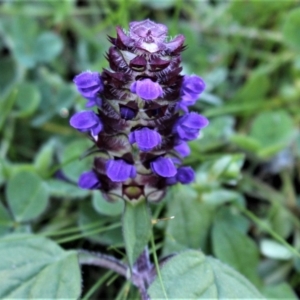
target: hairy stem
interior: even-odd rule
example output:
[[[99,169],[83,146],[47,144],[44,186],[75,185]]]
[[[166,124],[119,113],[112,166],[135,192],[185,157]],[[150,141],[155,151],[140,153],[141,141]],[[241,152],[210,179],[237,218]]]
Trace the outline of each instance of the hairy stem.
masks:
[[[92,265],[102,267],[113,271],[129,280],[131,280],[132,284],[136,286],[139,290],[141,295],[142,300],[148,300],[150,299],[147,293],[147,289],[149,285],[153,280],[153,273],[150,277],[152,265],[149,259],[149,255],[148,248],[145,249],[138,259],[134,266],[131,275],[129,266],[125,264],[119,260],[111,256],[102,254],[101,253],[91,252],[84,250],[79,250],[79,263],[82,265]]]

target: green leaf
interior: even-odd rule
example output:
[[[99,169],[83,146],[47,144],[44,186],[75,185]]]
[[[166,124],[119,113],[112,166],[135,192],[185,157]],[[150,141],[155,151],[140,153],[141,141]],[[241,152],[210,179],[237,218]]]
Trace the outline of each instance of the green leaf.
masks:
[[[50,195],[56,197],[60,198],[64,198],[64,200],[69,199],[81,199],[86,197],[91,193],[87,190],[84,190],[80,188],[75,185],[61,180],[51,179],[46,182]]]
[[[0,132],[2,128],[2,127],[5,122],[6,119],[9,115],[16,100],[17,93],[16,89],[12,89],[7,95],[5,95],[1,98],[0,99]]]
[[[60,54],[63,48],[63,42],[62,40],[56,33],[52,32],[44,32],[40,35],[39,35],[36,41],[34,50],[35,52],[35,58],[37,62],[50,62],[56,57]]]
[[[239,180],[241,176],[241,168],[244,162],[244,154],[236,154],[232,155],[226,154],[228,155],[223,155],[219,158],[215,160],[206,162],[202,165],[197,173],[197,182],[199,185],[203,185],[203,181],[212,182],[216,184],[217,181],[224,182],[222,183],[236,184],[237,180]]]
[[[202,130],[203,137],[194,141],[190,142],[190,144],[192,151],[191,156],[199,151],[204,152],[214,149],[223,145],[228,141],[229,137],[233,134],[234,118],[230,116],[219,116],[221,117],[216,117],[209,120],[210,122],[208,126]]]
[[[93,158],[90,156],[80,160],[81,155],[89,148],[92,146],[91,142],[86,139],[80,139],[82,140],[77,140],[67,145],[67,146],[64,150],[62,157],[62,162],[65,164],[62,169],[67,178],[71,179],[75,182],[78,182],[79,177],[82,173],[91,169]]]
[[[39,216],[46,208],[48,201],[48,192],[47,188],[45,184],[35,173],[28,171],[21,171],[13,176],[8,182],[6,192],[7,200],[16,221],[20,222],[23,221],[28,221],[33,219]]]
[[[255,139],[245,135],[240,134],[236,134],[236,135],[231,136],[230,141],[236,145],[237,146],[247,151],[254,152],[258,151],[260,148],[261,147],[259,142]]]
[[[39,92],[35,85],[31,83],[24,82],[20,84],[19,84],[17,88],[17,95],[15,104],[16,108],[17,109],[13,112],[15,116],[20,117],[27,117],[34,113],[36,109],[37,109],[40,102],[41,97]]]
[[[88,239],[103,245],[115,246],[119,246],[124,244],[122,235],[121,226],[118,228],[112,229],[99,233],[93,233],[93,231],[100,229],[116,222],[120,222],[120,218],[115,219],[111,217],[100,216],[94,209],[89,201],[84,201],[80,203],[79,218],[79,226],[82,232],[82,233],[86,235]],[[96,224],[99,224],[96,229],[93,226]],[[92,226],[94,229],[88,229]]]
[[[76,91],[72,84],[66,84],[62,79],[59,74],[50,72],[46,69],[41,69],[39,76],[40,80],[36,83],[41,93],[41,102],[39,108],[39,115],[32,120],[31,124],[36,127],[40,126],[55,116],[60,114],[61,111],[70,108],[74,102],[77,95]]]
[[[224,203],[233,202],[237,202],[243,204],[245,201],[242,196],[242,195],[237,192],[231,190],[225,189],[218,189],[216,188],[208,192],[203,192],[201,199],[206,203],[215,205],[219,205]]]
[[[272,300],[275,299],[294,300],[295,300],[299,299],[289,284],[285,283],[281,283],[279,284],[273,285],[264,287],[262,292],[267,298],[268,299]]]
[[[123,234],[127,256],[131,268],[137,259],[146,247],[151,235],[152,226],[151,221],[151,215],[146,200],[136,203],[125,201],[125,207],[122,220],[122,224]]]
[[[259,260],[259,253],[258,248],[254,242],[244,233],[240,230],[230,224],[226,219],[222,218],[218,219],[218,213],[213,225],[212,234],[212,240],[213,252],[217,258],[233,267],[238,271],[244,275],[255,284],[258,285],[259,283],[259,278],[257,273],[257,269]]]
[[[255,139],[265,148],[269,147],[284,146],[292,141],[292,140],[295,135],[293,120],[287,112],[283,110],[279,110],[275,111],[271,111],[263,112],[257,115],[254,120],[251,127],[250,133],[250,137]]]
[[[226,265],[215,259],[207,256],[198,251],[190,250],[181,253],[172,258],[163,265],[161,272],[163,285],[164,285],[168,299],[245,299],[264,299],[264,297],[257,291],[255,287],[236,271]],[[157,277],[151,285],[148,291],[151,299],[165,299],[159,279]]]
[[[15,81],[17,77],[17,73],[16,62],[12,57],[8,56],[5,56],[0,58],[1,71],[0,82],[0,96],[2,96],[11,88]]]
[[[49,172],[50,166],[52,165],[53,161],[55,146],[55,142],[52,138],[51,140],[47,141],[39,150],[35,157],[34,162],[34,166],[38,173],[42,176],[47,176]]]
[[[265,238],[261,240],[260,245],[261,253],[265,256],[269,258],[280,260],[291,260],[293,256],[293,253],[283,245],[273,240]]]
[[[293,230],[293,220],[291,217],[291,213],[288,208],[287,208],[282,205],[273,205],[271,209],[269,211],[269,223],[271,224],[272,230],[285,239],[289,237]]]
[[[289,46],[295,50],[300,51],[300,38],[299,34],[300,20],[300,8],[296,8],[288,13],[286,16],[285,22],[282,29],[284,40],[288,46]]]
[[[94,191],[93,194],[92,203],[95,210],[101,214],[109,216],[117,216],[121,214],[124,209],[124,200],[118,199],[117,198],[114,202],[105,200],[100,192],[101,191]]]
[[[245,103],[262,101],[264,98],[270,87],[270,81],[267,75],[265,74],[264,74],[256,72],[255,73],[251,73],[251,74],[247,81],[236,94],[233,99],[232,101],[236,101],[240,103]]]
[[[81,281],[80,270],[76,251],[65,251],[49,239],[32,235],[23,234],[19,234],[3,238],[0,244],[0,274],[1,280],[0,299],[15,299],[79,299],[81,288]]]
[[[209,230],[212,223],[215,211],[215,205],[202,202],[196,191],[189,186],[180,185],[182,186],[176,186],[172,188],[168,197],[169,198],[166,216],[169,217],[173,216],[175,218],[166,222],[166,236],[163,251],[164,255],[190,248],[207,250],[208,242]]]

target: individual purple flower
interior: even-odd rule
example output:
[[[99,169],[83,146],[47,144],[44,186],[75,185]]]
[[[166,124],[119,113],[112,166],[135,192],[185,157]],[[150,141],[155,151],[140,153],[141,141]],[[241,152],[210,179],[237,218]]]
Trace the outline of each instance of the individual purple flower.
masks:
[[[183,184],[188,184],[194,181],[195,177],[195,174],[192,168],[190,167],[181,167],[177,169],[177,172],[175,176],[170,177],[166,179],[166,184],[169,185],[173,185],[179,182]]]
[[[170,177],[174,176],[177,172],[176,168],[171,158],[159,157],[158,158],[151,162],[150,165],[153,172],[160,176],[165,177]]]
[[[192,76],[185,75],[183,79],[183,81],[180,93],[181,95],[181,99],[177,105],[177,108],[182,110],[186,112],[188,111],[187,106],[189,106],[194,105],[200,94],[204,91],[205,87],[205,83],[204,82],[200,77],[195,75],[190,75]]]
[[[140,97],[145,100],[154,100],[158,98],[163,95],[163,90],[159,83],[155,82],[148,78],[147,78],[145,79],[144,79],[133,82],[130,88],[131,92],[136,94]]]
[[[129,178],[134,178],[136,175],[136,171],[135,167],[131,164],[128,163],[122,159],[112,159],[107,161],[106,165],[106,169],[107,175],[113,182],[122,182],[128,179]]]
[[[102,80],[99,73],[97,72],[86,71],[81,73],[75,77],[73,81],[76,85],[78,90],[82,96],[88,99],[88,103],[85,105],[88,107],[95,105],[101,106],[101,99],[98,94],[99,92],[103,91],[103,85]]]
[[[149,151],[161,143],[161,137],[159,133],[146,127],[144,127],[144,128],[136,130],[130,133],[129,138],[131,144],[136,143],[137,144],[139,149],[143,151]]]
[[[190,153],[191,152],[189,147],[187,143],[186,142],[182,142],[182,143],[174,147],[175,150],[183,157],[185,157],[189,155]]]
[[[70,121],[70,125],[78,130],[82,132],[90,132],[93,136],[97,136],[102,129],[103,127],[102,123],[96,113],[92,111],[83,111],[75,114],[71,117]]]
[[[194,181],[195,177],[195,174],[192,168],[188,166],[184,166],[186,167],[182,167],[178,168],[176,176],[177,181],[183,184],[188,184]]]
[[[97,176],[94,171],[88,171],[81,174],[78,182],[78,186],[83,189],[96,189],[102,186]]]
[[[207,126],[208,125],[208,121],[205,117],[198,114],[194,112],[192,112],[182,116],[176,123],[173,129],[173,131],[177,133],[180,138],[184,141],[188,141],[193,140],[197,138],[199,133],[199,130]]]

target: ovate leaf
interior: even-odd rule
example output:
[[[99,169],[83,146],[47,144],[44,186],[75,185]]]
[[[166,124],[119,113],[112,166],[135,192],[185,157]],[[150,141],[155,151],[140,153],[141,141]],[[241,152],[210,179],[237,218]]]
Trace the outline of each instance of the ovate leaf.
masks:
[[[3,238],[0,244],[0,276],[1,280],[0,299],[79,299],[81,288],[81,282],[80,269],[78,263],[77,253],[74,251],[65,251],[52,241],[43,237],[34,236],[34,235],[19,234]]]
[[[39,216],[46,208],[48,201],[48,191],[46,186],[44,182],[35,173],[28,171],[21,171],[10,178],[7,187],[6,192],[7,200],[16,221],[20,222],[23,221],[28,221],[33,219]]]
[[[166,217],[174,217],[174,219],[167,221],[166,234],[165,242],[163,251],[164,255],[190,248],[199,249],[206,249],[207,247],[209,230],[212,222],[215,211],[215,205],[202,202],[196,191],[189,186],[180,185],[173,188],[170,192]]]
[[[299,51],[300,49],[300,38],[299,34],[300,20],[300,8],[296,8],[287,14],[283,28],[283,36],[285,41],[288,45],[294,49]]]
[[[142,252],[146,246],[150,238],[151,232],[151,216],[150,211],[145,200],[137,203],[125,202],[125,207],[122,220],[123,224],[123,233],[126,251],[128,260],[131,268],[135,262]]]
[[[162,268],[161,272],[163,285],[165,289],[168,299],[239,299],[264,299],[264,297],[258,292],[254,286],[241,275],[230,267],[211,257],[207,257],[201,252],[193,250],[189,250],[181,253],[170,259]],[[148,291],[151,299],[165,299],[159,278],[157,278],[151,285]]]
[[[14,111],[14,115],[18,117],[27,117],[29,116],[37,109],[41,99],[39,91],[34,84],[30,83],[22,82],[24,83],[19,84],[17,88],[17,94],[15,106],[16,106],[16,110]]]
[[[259,284],[259,280],[257,270],[259,259],[259,253],[258,248],[254,242],[245,234],[225,220],[221,218],[220,219],[216,218],[212,231],[213,251],[217,258],[233,267],[238,271],[244,275],[255,284]]]

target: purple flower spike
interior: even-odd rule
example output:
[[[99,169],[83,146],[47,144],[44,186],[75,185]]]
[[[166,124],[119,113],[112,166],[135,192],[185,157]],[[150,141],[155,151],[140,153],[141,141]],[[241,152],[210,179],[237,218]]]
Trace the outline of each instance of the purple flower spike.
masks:
[[[90,131],[93,136],[97,136],[102,129],[103,127],[102,123],[97,115],[92,111],[83,111],[77,113],[71,117],[70,121],[70,125],[78,130],[82,132],[86,132]]]
[[[208,125],[208,121],[205,117],[193,112],[192,112],[182,116],[177,122],[174,128],[174,130],[179,136],[183,141],[188,141],[196,139],[199,133],[199,130],[207,126]]]
[[[88,104],[90,107],[93,102],[97,105],[97,94],[103,90],[103,84],[99,73],[95,72],[87,71],[81,73],[75,77],[73,81],[76,84],[77,88],[81,95],[89,100]]]
[[[158,175],[164,177],[171,177],[175,175],[176,175],[177,171],[175,166],[171,158],[168,158],[160,157],[151,162],[151,169]]]
[[[139,130],[135,130],[134,132],[130,133],[129,139],[131,143],[132,143],[136,142],[140,150],[145,151],[149,151],[161,143],[161,137],[159,133],[146,127]]]
[[[130,164],[121,159],[117,159],[115,160],[108,160],[106,164],[106,166],[107,176],[114,182],[121,182],[126,180],[129,178],[134,178],[136,175],[136,170],[134,166]]]
[[[147,78],[146,79],[140,80],[133,82],[130,88],[131,92],[135,93],[140,97],[145,100],[154,100],[163,95],[163,91],[162,87],[156,82],[153,82],[151,79]]]
[[[78,186],[83,189],[96,189],[100,187],[101,187],[101,183],[100,183],[98,178],[94,171],[88,171],[83,173],[82,173],[80,177],[78,182]]]
[[[189,155],[190,153],[191,152],[189,147],[187,143],[185,142],[183,142],[179,145],[174,147],[175,150],[183,157],[185,157]]]
[[[188,184],[194,181],[195,177],[195,174],[192,168],[190,167],[181,167],[179,168],[178,168],[176,176],[177,181],[183,184]]]

